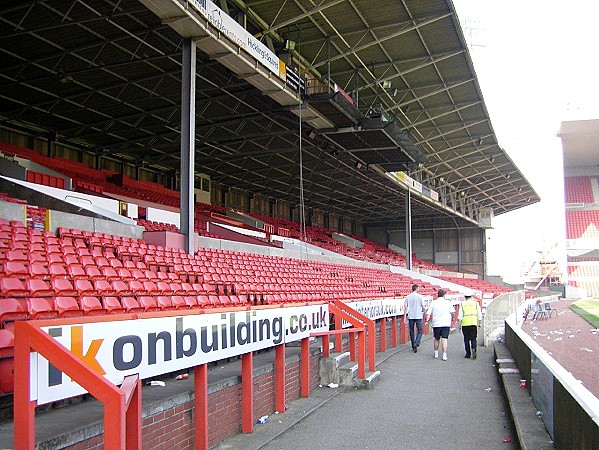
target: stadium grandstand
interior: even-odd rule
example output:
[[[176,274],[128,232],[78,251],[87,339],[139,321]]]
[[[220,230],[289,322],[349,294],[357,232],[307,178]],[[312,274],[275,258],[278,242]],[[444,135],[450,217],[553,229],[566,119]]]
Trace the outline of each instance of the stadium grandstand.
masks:
[[[347,351],[357,366],[350,384],[365,386],[379,377],[374,354],[406,340],[403,299],[416,283],[428,302],[442,289],[455,305],[467,295],[490,300],[514,289],[487,280],[485,230],[492,227],[493,217],[540,201],[536,192],[497,141],[453,4],[444,0],[398,2],[333,0],[308,7],[299,2],[221,0],[55,0],[51,2],[10,1],[0,4],[1,103],[0,112],[0,422],[13,431],[15,448],[53,447],[70,448],[155,448],[168,434],[175,448],[208,448],[237,433],[252,433],[256,417],[278,411],[324,382],[317,367],[334,352]],[[596,236],[597,175],[574,171],[566,177],[568,237],[578,244]],[[104,412],[92,421],[36,434],[34,423],[91,396],[103,402]],[[160,382],[161,377],[186,378],[192,374],[186,400],[152,397],[153,412],[142,408],[141,382]],[[599,267],[592,251],[569,258],[569,280],[592,291],[586,277]],[[242,372],[226,383],[213,383],[207,368],[240,359]],[[266,354],[273,366],[255,376],[253,355]],[[171,419],[185,411],[185,433],[172,429]]]
[[[565,193],[566,244],[568,284],[583,289],[588,297],[599,298],[599,159],[595,150],[599,139],[599,120],[562,121],[559,135],[562,139]]]

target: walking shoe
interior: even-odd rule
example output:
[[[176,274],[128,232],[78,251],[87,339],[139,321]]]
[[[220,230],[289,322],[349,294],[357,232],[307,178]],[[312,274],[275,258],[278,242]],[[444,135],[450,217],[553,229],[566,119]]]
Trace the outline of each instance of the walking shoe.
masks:
[[[468,359],[468,357],[469,359],[471,355],[467,354],[464,356],[464,357]]]
[[[476,359],[477,357],[477,352],[475,348],[472,353],[472,359]]]
[[[443,353],[442,358],[443,361],[447,361],[447,354],[445,353]]]
[[[414,346],[413,348],[413,352],[416,353],[417,353],[417,346]]]
[[[438,358],[438,351],[434,351],[434,358]]]

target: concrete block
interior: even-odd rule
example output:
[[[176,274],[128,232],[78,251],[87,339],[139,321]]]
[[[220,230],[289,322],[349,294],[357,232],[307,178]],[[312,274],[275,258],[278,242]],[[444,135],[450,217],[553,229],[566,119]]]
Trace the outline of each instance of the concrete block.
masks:
[[[376,383],[380,380],[380,371],[376,371],[372,372],[367,372],[365,379],[359,379],[357,378],[353,380],[353,385],[360,389],[372,389]]]

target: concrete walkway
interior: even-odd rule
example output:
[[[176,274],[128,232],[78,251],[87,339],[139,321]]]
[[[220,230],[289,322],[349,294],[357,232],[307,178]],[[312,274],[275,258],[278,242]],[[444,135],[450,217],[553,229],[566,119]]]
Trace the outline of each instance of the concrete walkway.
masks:
[[[220,443],[216,449],[269,449],[310,448],[322,450],[331,449],[440,449],[447,448],[470,449],[510,449],[516,447],[509,413],[505,405],[493,356],[493,348],[479,347],[478,360],[464,359],[462,334],[452,333],[449,340],[448,362],[433,358],[431,335],[424,338],[418,353],[414,354],[407,344],[380,355],[377,367],[381,372],[381,380],[370,390],[320,388],[314,391],[309,399],[301,399],[292,403],[286,413],[271,416],[265,425],[256,425],[254,434],[235,436]],[[503,442],[508,437],[512,442]]]

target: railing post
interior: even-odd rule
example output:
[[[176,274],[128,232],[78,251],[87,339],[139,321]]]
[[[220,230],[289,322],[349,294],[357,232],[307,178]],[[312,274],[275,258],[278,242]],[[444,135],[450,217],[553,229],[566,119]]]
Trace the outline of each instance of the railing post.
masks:
[[[391,342],[392,348],[396,348],[397,346],[397,316],[393,316],[391,319],[392,326],[391,331]]]
[[[286,386],[285,359],[286,349],[284,343],[275,346],[275,410],[281,413],[285,411],[286,399],[286,394],[285,390]]]
[[[202,364],[194,367],[194,433],[195,443],[194,448],[197,450],[208,450],[208,375],[208,364]]]
[[[400,340],[401,344],[406,344],[407,338],[406,333],[407,335],[407,325],[405,321],[406,320],[406,316],[404,314],[400,320],[400,329],[401,327],[400,334]]]
[[[330,356],[330,348],[329,350],[330,344],[329,335],[323,335],[322,338],[321,342],[322,346],[322,357],[325,358],[329,358]]]
[[[350,356],[350,360],[352,361],[356,361],[355,340],[355,334],[354,332],[350,332],[349,334],[348,332],[348,341]]]
[[[301,380],[300,393],[301,397],[309,397],[310,393],[310,345],[309,338],[303,338],[301,341],[301,358],[300,362],[301,366]]]
[[[358,379],[364,379],[365,377],[365,338],[365,330],[358,332]]]
[[[253,402],[253,352],[242,354],[242,433],[252,433],[254,425]]]
[[[335,336],[335,352],[340,353],[342,350],[342,338],[341,334],[339,334]],[[335,314],[335,330],[341,330],[342,328],[342,321],[341,317],[337,314]]]
[[[135,376],[135,380],[133,382],[134,386],[130,386],[126,387],[124,382],[120,389],[130,389],[132,392],[124,392],[130,397],[126,409],[125,417],[126,429],[126,450],[141,450],[142,446],[141,432],[142,430],[141,414],[142,414],[141,408],[142,404],[141,391],[141,381],[138,376]]]
[[[380,351],[382,352],[386,352],[386,346],[387,348],[386,341],[386,318],[381,318],[380,323]]]
[[[368,361],[369,371],[376,371],[376,352],[375,341],[376,327],[372,325],[368,331]]]

